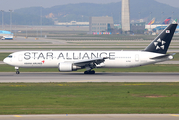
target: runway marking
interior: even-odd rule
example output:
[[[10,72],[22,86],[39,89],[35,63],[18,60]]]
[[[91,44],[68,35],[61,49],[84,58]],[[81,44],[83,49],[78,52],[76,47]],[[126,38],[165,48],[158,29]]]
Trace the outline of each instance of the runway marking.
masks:
[[[179,117],[179,115],[172,115],[170,116]]]
[[[21,117],[23,116],[15,115],[13,116],[16,117]]]
[[[74,82],[90,82],[99,81],[101,80],[82,80],[78,81],[69,81],[73,83]]]

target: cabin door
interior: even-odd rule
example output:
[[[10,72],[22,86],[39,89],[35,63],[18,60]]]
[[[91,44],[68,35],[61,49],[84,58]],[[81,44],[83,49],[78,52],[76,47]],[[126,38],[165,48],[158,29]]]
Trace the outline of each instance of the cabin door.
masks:
[[[139,62],[139,55],[135,55],[135,61],[138,62]]]

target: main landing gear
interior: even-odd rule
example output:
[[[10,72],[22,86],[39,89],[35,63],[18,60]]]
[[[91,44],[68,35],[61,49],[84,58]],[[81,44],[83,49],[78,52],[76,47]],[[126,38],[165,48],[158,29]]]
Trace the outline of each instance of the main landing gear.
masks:
[[[91,71],[90,69],[89,71],[85,71],[84,74],[95,74],[95,71],[93,70]]]
[[[16,73],[16,74],[20,74],[19,69],[19,67],[15,67]]]

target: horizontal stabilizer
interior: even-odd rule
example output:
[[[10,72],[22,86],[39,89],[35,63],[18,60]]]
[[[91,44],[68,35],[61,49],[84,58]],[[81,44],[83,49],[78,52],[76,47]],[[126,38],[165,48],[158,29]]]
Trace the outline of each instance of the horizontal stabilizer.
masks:
[[[168,56],[172,56],[176,54],[177,53],[172,53],[174,54],[168,54],[160,56],[158,56],[153,58],[149,58],[152,59],[156,60],[159,59],[164,59],[170,57]]]

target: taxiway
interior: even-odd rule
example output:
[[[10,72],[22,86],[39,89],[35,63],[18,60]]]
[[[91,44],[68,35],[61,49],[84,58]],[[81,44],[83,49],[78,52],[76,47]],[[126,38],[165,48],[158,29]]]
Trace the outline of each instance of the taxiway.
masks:
[[[66,120],[121,120],[119,119],[124,120],[169,120],[169,119],[173,120],[177,120],[179,119],[179,115],[171,114],[80,114],[82,115],[77,114],[73,114],[69,115],[68,114],[64,115],[0,115],[0,119],[7,120],[13,120],[11,119],[20,120],[50,120],[57,120],[61,119]]]
[[[179,73],[97,73],[94,75],[84,75],[81,71],[81,73],[74,72],[64,73],[59,72],[55,73],[35,73],[37,72],[31,73],[22,73],[18,75],[15,74],[15,72],[9,72],[5,73],[1,72],[0,75],[0,83],[16,83],[20,82],[27,83],[39,83],[58,82],[179,82]]]

